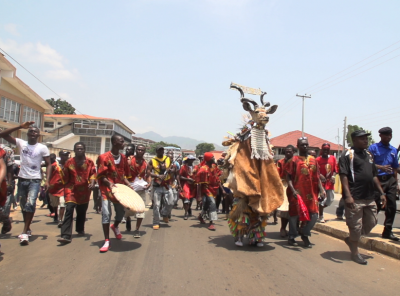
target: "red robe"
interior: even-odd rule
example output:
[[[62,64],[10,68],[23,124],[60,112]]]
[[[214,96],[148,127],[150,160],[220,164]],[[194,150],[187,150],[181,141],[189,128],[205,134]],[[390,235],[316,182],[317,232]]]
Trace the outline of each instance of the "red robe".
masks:
[[[278,160],[276,164],[279,175],[281,179],[286,179],[286,172],[285,167],[286,163],[285,162],[285,158]]]
[[[132,182],[134,181],[136,177],[139,177],[141,179],[145,179],[147,166],[147,162],[143,159],[142,164],[140,165],[136,163],[136,159],[134,156],[130,158],[130,160],[131,162],[129,166],[130,170],[130,176],[129,181]]]
[[[201,184],[201,194],[204,195],[209,196],[216,197],[218,193],[218,189],[220,185],[220,181],[219,177],[220,177],[222,173],[218,168],[216,164],[212,164],[211,168],[204,164],[203,166],[200,166],[196,174],[196,182],[197,184]]]
[[[180,183],[182,187],[182,191],[180,193],[181,198],[186,199],[184,198],[189,199],[196,197],[197,193],[196,191],[196,187],[195,183],[189,183],[188,181],[180,179]],[[194,180],[195,180],[194,169],[193,167],[192,171],[191,173],[188,165],[184,164],[183,164],[180,170],[180,176],[181,176],[185,178],[190,178]]]
[[[328,190],[333,190],[334,188],[334,183],[331,182],[331,178],[333,175],[333,173],[337,173],[337,164],[335,156],[331,155],[330,154],[328,158],[324,158],[321,156],[317,157],[316,160],[318,164],[320,172],[320,174],[324,176],[327,180],[325,183],[322,183],[325,189]]]
[[[63,171],[65,178],[65,202],[72,202],[78,204],[78,205],[88,203],[90,199],[91,191],[88,186],[91,180],[96,180],[96,170],[94,162],[91,159],[87,158],[82,166],[78,167],[76,163],[75,157],[70,159],[65,163]]]
[[[97,177],[102,195],[103,199],[107,199],[114,203],[119,203],[110,190],[105,184],[101,181],[102,177],[106,177],[109,181],[115,184],[122,184],[126,185],[125,179],[131,179],[130,173],[130,169],[125,155],[121,154],[120,164],[115,164],[115,160],[110,151],[98,156],[97,163]]]
[[[52,172],[51,177],[49,181],[49,185],[48,192],[53,195],[59,197],[64,196],[64,186],[65,182],[64,179],[65,179],[63,171],[63,170],[57,162],[56,160],[52,165]]]
[[[3,207],[4,207],[7,199],[7,172],[6,170],[5,175],[4,180],[1,182],[0,187],[0,206]],[[0,159],[1,157],[4,161],[4,157],[6,156],[6,152],[1,148],[0,149]],[[6,169],[6,165],[5,164],[5,169]]]
[[[307,160],[304,156],[293,156],[286,164],[285,168],[287,173],[291,175],[293,186],[303,200],[310,214],[313,213],[318,213],[319,209],[318,203],[319,187],[318,188],[319,180],[319,174],[320,176],[318,165],[315,158],[312,156],[307,156]],[[289,216],[298,216],[297,209],[297,199],[293,195],[292,191],[288,186],[287,194],[289,202]]]

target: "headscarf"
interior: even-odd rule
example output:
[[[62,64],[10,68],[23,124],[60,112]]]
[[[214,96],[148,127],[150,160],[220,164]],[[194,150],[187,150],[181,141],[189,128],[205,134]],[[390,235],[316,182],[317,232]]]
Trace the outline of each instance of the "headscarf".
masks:
[[[201,166],[203,166],[213,158],[214,156],[211,152],[207,152],[205,153],[204,154],[204,158],[201,164]]]

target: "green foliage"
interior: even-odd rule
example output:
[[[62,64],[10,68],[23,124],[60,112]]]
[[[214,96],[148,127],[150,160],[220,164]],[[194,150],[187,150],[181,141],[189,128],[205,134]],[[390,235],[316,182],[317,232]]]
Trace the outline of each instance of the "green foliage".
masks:
[[[149,153],[153,155],[156,154],[156,149],[158,146],[162,146],[165,147],[170,146],[174,147],[181,148],[181,147],[175,144],[169,143],[163,142],[165,141],[161,141],[159,142],[158,142],[151,144],[148,150]]]
[[[64,100],[58,99],[56,100],[53,98],[45,100],[54,108],[54,114],[75,114],[75,110],[76,110],[71,104]]]
[[[351,133],[357,130],[363,130],[367,132],[367,133],[371,133],[371,131],[369,131],[357,125],[348,125],[347,130],[347,143],[349,147],[353,146],[353,143],[351,137]],[[375,142],[371,134],[368,138],[369,145],[374,144]]]
[[[215,148],[214,144],[210,143],[201,143],[197,145],[196,148],[195,152],[197,156],[204,154],[206,152],[214,151],[215,149]]]

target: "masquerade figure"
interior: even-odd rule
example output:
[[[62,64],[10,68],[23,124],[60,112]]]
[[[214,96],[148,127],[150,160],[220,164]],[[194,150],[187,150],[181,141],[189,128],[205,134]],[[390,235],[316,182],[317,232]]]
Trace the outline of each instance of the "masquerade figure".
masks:
[[[250,113],[252,120],[249,121],[245,128],[232,139],[223,143],[224,146],[230,146],[226,155],[224,166],[228,174],[227,181],[224,185],[232,190],[234,198],[234,203],[232,211],[230,213],[228,223],[232,234],[235,238],[235,244],[239,246],[243,246],[243,238],[248,235],[249,243],[262,247],[263,245],[262,241],[265,234],[265,230],[267,215],[273,212],[283,203],[284,189],[279,174],[273,161],[273,154],[265,127],[269,120],[268,114],[272,114],[277,110],[277,105],[270,107],[270,102],[264,102],[263,98],[266,93],[262,93],[260,98],[261,106],[253,100],[245,98],[243,90],[239,87],[231,85],[231,88],[235,88],[240,92],[241,96],[240,100],[244,109]]]

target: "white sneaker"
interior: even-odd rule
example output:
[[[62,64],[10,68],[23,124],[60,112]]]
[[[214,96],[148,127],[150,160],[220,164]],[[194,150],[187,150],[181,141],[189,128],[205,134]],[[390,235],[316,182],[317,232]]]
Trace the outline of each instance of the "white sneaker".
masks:
[[[243,247],[243,242],[239,241],[236,241],[235,244],[236,245],[240,247]]]
[[[263,243],[259,242],[258,244],[257,242],[257,247],[263,247],[265,245]]]
[[[20,236],[19,234],[20,241],[20,245],[28,245],[29,243],[29,236],[26,234],[21,234]]]
[[[123,224],[127,223],[126,222],[126,218],[124,217],[121,222]]]
[[[322,216],[323,217],[319,217],[317,220],[318,223],[325,223],[324,217]]]

